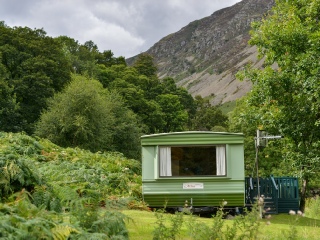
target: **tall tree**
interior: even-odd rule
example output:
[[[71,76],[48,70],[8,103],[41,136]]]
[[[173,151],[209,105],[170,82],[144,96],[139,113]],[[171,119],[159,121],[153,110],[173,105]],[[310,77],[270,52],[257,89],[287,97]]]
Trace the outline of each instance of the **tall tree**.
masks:
[[[140,147],[138,140],[140,133],[140,128],[136,116],[124,106],[123,101],[117,93],[112,93],[102,87],[101,83],[96,80],[90,80],[82,76],[74,76],[73,80],[63,92],[55,94],[54,98],[50,102],[48,110],[43,113],[37,125],[35,134],[41,137],[44,137],[59,145],[66,147],[79,147],[93,151],[93,152],[106,150],[111,151],[118,151],[123,153],[129,157],[138,157]]]
[[[179,131],[187,129],[188,123],[188,116],[195,113],[195,106],[193,98],[185,89],[176,86],[174,79],[168,77],[160,80],[156,75],[156,68],[150,55],[140,55],[133,67],[128,67],[122,64],[109,67],[100,65],[98,77],[103,86],[116,91],[120,93],[128,107],[138,115],[144,125],[144,134],[157,133],[165,131]]]
[[[263,124],[264,121],[263,116],[260,111],[262,106],[252,104],[251,98],[253,98],[249,92],[248,96],[239,99],[236,106],[229,116],[230,121],[229,124],[229,130],[232,132],[240,132],[244,134],[244,148],[245,170],[246,176],[256,176],[256,157],[255,138],[257,129],[261,130],[267,128]],[[274,141],[269,141],[266,147],[259,149],[258,156],[259,176],[264,177],[269,177],[270,175],[279,176],[288,176],[296,174],[293,166],[291,166],[291,160],[287,159],[284,161],[279,161],[282,157],[283,151],[288,145],[288,140],[276,140]],[[270,134],[278,135],[280,133],[277,129],[272,133],[270,127],[268,130]],[[270,120],[269,116],[265,115],[265,118]],[[271,113],[271,108],[267,111]]]
[[[182,104],[180,102],[178,96],[171,94],[164,94],[157,96],[156,100],[159,105],[161,109],[161,113],[163,124],[159,130],[159,132],[166,132],[181,131],[185,129],[186,127],[187,122],[188,118],[188,114],[186,110],[184,109]]]
[[[134,61],[133,67],[138,70],[139,74],[144,75],[151,78],[156,76],[157,74],[157,68],[153,60],[153,57],[150,55],[146,53],[142,53],[144,54],[140,54],[135,62]]]
[[[99,52],[98,46],[92,41],[87,41],[83,44],[81,44],[76,40],[66,36],[60,36],[55,39],[63,46],[63,50],[65,54],[68,58],[72,65],[71,71],[78,74],[86,75],[90,77],[96,78],[100,71],[106,68],[100,69],[100,65],[105,67],[109,67],[113,65],[126,65],[124,57],[120,57],[116,58],[111,50],[107,50],[102,52],[103,53]]]
[[[318,59],[320,52],[319,44],[320,38],[320,26],[319,22],[320,8],[320,2],[315,0],[300,1],[296,0],[289,1],[277,0],[271,12],[263,21],[255,23],[252,30],[250,44],[258,46],[261,55],[265,57],[265,68],[261,70],[247,67],[240,76],[253,80],[253,90],[248,100],[249,105],[255,107],[264,128],[269,131],[283,134],[291,142],[287,146],[286,154],[287,160],[293,164],[297,174],[303,179],[300,207],[304,211],[305,205],[306,191],[310,180],[315,179],[320,166],[320,95],[320,86],[319,82],[320,72],[320,63]]]
[[[222,130],[227,131],[228,123],[228,117],[222,113],[222,111],[217,107],[219,106],[212,106],[207,98],[206,100],[199,95],[195,97],[196,111],[191,120],[191,126],[190,128],[194,130],[203,130],[207,131],[212,130],[216,127],[216,128],[221,127],[218,129]]]
[[[26,27],[17,27],[11,28],[7,26],[2,22],[0,25],[0,52],[1,68],[5,71],[4,75],[0,76],[7,86],[12,90],[11,95],[7,97],[15,100],[20,108],[11,108],[14,112],[14,116],[19,117],[16,121],[6,122],[6,125],[0,125],[1,130],[11,131],[15,132],[20,131],[25,131],[32,134],[34,124],[37,120],[41,112],[46,106],[46,99],[53,96],[55,91],[60,91],[63,87],[70,79],[70,73],[69,62],[62,50],[62,46],[53,38],[46,36],[46,32],[41,29],[30,29]],[[4,109],[0,109],[0,111],[7,111]]]

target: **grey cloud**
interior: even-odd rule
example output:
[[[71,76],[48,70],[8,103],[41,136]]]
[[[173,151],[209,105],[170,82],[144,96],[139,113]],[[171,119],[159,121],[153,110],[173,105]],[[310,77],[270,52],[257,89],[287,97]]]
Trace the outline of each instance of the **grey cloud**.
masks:
[[[96,43],[101,51],[106,50],[112,50],[116,56],[121,56],[130,57],[146,50],[163,37],[179,30],[190,22],[210,15],[214,12],[224,7],[230,6],[241,0],[226,0],[222,1],[214,0],[118,0],[28,0],[21,1],[17,0],[0,0],[0,15],[3,21],[10,26],[27,26],[31,28],[42,28],[51,36],[66,35],[75,39],[82,43],[86,41],[91,40]]]

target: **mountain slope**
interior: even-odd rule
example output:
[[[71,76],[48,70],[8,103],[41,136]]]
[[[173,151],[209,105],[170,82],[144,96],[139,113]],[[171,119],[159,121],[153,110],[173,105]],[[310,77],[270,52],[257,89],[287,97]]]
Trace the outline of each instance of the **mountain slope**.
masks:
[[[274,4],[274,0],[244,0],[234,5],[220,10],[207,17],[192,22],[177,32],[169,35],[163,38],[148,50],[146,51],[153,56],[159,70],[160,79],[166,76],[174,77],[178,85],[186,88],[193,96],[200,95],[203,97],[209,97],[211,102],[215,104],[223,103],[237,99],[242,96],[250,90],[251,86],[250,82],[239,82],[235,77],[235,73],[250,61],[257,66],[262,66],[262,61],[257,59],[257,53],[256,48],[247,44],[250,37],[249,33],[251,21],[260,20]],[[129,64],[133,62],[135,57],[127,60]]]

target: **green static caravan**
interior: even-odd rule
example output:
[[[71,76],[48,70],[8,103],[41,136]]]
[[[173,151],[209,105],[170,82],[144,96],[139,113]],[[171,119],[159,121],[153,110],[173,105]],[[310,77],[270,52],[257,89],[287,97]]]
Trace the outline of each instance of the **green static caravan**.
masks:
[[[228,202],[226,207],[243,207],[245,199],[244,152],[244,135],[239,133],[211,132],[207,131],[189,131],[185,132],[179,132],[145,135],[141,137],[142,155],[142,192],[144,201],[151,207],[160,208],[165,206],[168,208],[181,208],[187,205],[198,211],[209,211],[218,207],[224,202]]]

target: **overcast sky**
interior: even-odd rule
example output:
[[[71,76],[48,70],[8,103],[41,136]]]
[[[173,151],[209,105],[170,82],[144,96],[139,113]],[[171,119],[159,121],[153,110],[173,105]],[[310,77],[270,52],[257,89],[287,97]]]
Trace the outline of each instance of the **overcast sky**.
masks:
[[[9,27],[18,26],[26,26],[30,28],[43,28],[49,36],[57,37],[55,36],[65,35],[79,41],[82,45],[85,41],[92,40],[98,47],[100,52],[107,50],[111,50],[116,57],[123,56],[127,58],[148,50],[154,44],[164,37],[179,30],[192,21],[203,18],[222,8],[231,6],[241,0],[0,0],[0,21],[4,21]]]

